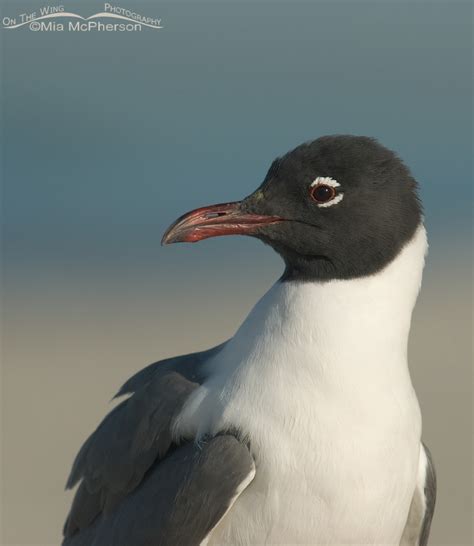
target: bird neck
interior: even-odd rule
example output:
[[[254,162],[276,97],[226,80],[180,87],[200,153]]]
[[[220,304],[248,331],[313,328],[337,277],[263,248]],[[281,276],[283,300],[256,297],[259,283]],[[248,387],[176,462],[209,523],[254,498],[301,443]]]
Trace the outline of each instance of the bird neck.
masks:
[[[427,246],[425,229],[421,225],[395,259],[377,274],[350,280],[336,280],[324,282],[305,282],[293,281],[277,282],[256,305],[233,338],[229,342],[219,360],[225,360],[229,367],[247,367],[258,361],[258,367],[284,365],[294,367],[307,365],[316,375],[332,371],[336,374],[340,366],[352,367],[389,366],[392,360],[395,366],[406,361],[406,351],[412,311],[420,288],[425,255]],[[287,363],[279,362],[286,359]]]
[[[414,396],[406,358],[407,343],[412,312],[421,283],[422,272],[427,245],[425,229],[421,226],[395,259],[383,270],[373,276],[347,281],[313,282],[278,282],[259,301],[232,339],[207,364],[208,379],[189,399],[174,425],[175,437],[201,436],[234,426],[243,431],[255,430],[251,437],[256,441],[266,436],[269,407],[275,421],[287,422],[287,415],[295,415],[304,424],[315,419],[314,411],[321,411],[321,404],[338,404],[360,416],[372,415],[375,420],[382,407],[392,407],[395,423],[399,417],[400,400],[407,400]],[[253,410],[249,417],[248,406]],[[320,404],[313,404],[316,397]]]

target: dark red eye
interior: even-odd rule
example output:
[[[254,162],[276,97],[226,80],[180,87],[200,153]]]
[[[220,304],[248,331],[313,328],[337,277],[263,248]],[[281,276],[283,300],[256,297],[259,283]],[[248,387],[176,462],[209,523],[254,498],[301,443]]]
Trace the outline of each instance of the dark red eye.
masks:
[[[336,189],[332,186],[325,184],[318,184],[310,188],[310,194],[313,200],[319,203],[326,203],[332,200],[336,195]]]

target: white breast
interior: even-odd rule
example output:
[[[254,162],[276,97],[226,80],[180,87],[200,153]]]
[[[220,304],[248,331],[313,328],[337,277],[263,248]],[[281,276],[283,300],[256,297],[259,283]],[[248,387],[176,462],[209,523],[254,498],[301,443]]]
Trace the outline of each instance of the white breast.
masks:
[[[408,371],[406,353],[411,314],[420,285],[426,245],[425,228],[420,227],[411,241],[391,264],[376,275],[356,280],[319,283],[284,282],[276,284],[258,303],[232,339],[209,364],[211,374],[208,381],[192,395],[175,423],[175,435],[191,437],[235,427],[247,435],[256,464],[256,476],[209,538],[209,544],[398,544],[404,527],[416,479],[421,429],[419,409]]]

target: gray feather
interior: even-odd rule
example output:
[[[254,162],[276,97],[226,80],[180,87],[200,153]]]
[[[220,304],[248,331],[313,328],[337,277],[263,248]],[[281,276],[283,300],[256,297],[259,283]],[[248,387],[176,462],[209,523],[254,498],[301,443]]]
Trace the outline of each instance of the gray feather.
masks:
[[[203,364],[220,351],[227,342],[221,344],[208,350],[170,358],[151,364],[138,372],[126,381],[115,396],[115,398],[132,393],[146,385],[157,373],[162,374],[171,370],[177,372],[190,381],[202,383],[205,377],[205,373],[203,369]]]
[[[422,444],[426,454],[428,463],[424,490],[426,506],[422,526],[420,538],[419,542],[419,546],[427,546],[431,524],[434,512],[436,500],[437,482],[435,469],[431,453],[425,444]]]
[[[415,488],[404,531],[401,539],[400,546],[427,546],[429,537],[430,528],[435,506],[436,496],[436,476],[431,454],[426,445],[422,443],[422,448],[426,454],[427,464],[425,479],[424,484],[418,484]]]
[[[123,500],[113,513],[100,515],[90,527],[65,539],[62,546],[198,546],[218,523],[236,497],[239,487],[252,473],[254,466],[248,447],[231,435],[225,434],[207,440],[199,445],[188,443],[178,448],[161,462],[156,462],[145,480]]]
[[[70,537],[80,531],[82,536],[98,516],[109,517],[124,499],[139,486],[153,465],[166,456],[172,447],[171,422],[191,393],[205,377],[204,363],[221,349],[221,345],[207,351],[168,359],[151,365],[136,374],[125,383],[117,395],[132,394],[129,398],[117,405],[104,419],[93,434],[87,439],[75,459],[66,487],[71,488],[80,483],[64,528],[65,537]]]

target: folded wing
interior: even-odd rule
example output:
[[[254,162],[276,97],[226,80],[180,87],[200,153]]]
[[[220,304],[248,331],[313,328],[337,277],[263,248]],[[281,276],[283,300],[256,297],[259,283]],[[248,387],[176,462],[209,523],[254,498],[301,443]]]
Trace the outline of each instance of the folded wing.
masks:
[[[208,439],[198,446],[191,442],[178,446],[173,443],[171,428],[172,422],[193,390],[205,379],[205,362],[220,350],[220,346],[205,352],[171,359],[149,366],[130,379],[117,394],[132,394],[110,412],[80,450],[73,465],[67,485],[69,489],[79,483],[64,529],[64,546],[100,545],[105,546],[163,544],[199,544],[217,523],[247,482],[253,477],[254,467],[248,448],[233,435],[227,434]]]

